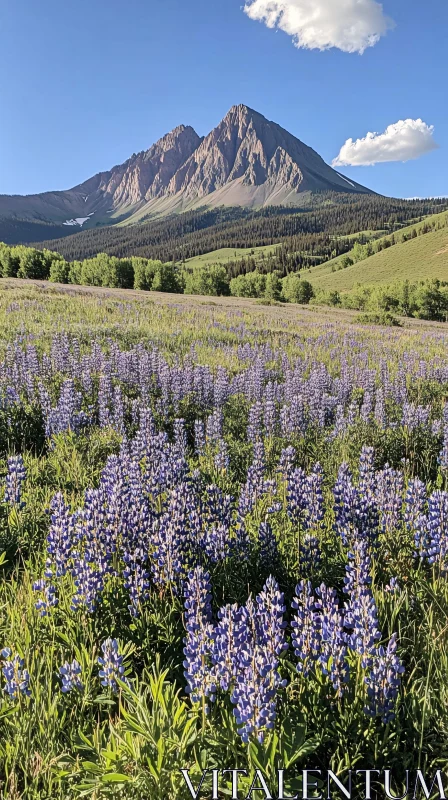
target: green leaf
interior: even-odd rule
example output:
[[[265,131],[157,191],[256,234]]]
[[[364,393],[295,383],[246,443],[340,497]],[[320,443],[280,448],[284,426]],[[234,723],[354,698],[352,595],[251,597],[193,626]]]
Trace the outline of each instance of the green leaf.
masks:
[[[88,772],[99,773],[101,773],[101,769],[98,765],[93,762],[87,761],[83,761],[82,764],[83,768]]]
[[[111,782],[112,783],[121,783],[130,782],[132,779],[128,776],[123,774],[117,773],[109,773],[102,776],[100,781],[107,783]]]

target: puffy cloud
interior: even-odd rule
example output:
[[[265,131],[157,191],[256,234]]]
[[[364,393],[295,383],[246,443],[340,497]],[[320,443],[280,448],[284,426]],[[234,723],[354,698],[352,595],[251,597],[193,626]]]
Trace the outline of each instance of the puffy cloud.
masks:
[[[408,119],[399,121],[388,126],[384,133],[369,132],[365,137],[358,140],[348,139],[342,147],[339,154],[333,161],[333,166],[367,166],[382,162],[406,161],[415,159],[439,147],[433,139],[434,126],[428,125],[420,119]]]
[[[247,0],[243,10],[251,19],[264,22],[269,28],[279,28],[294,38],[295,45],[299,48],[325,50],[335,47],[345,52],[362,54],[367,48],[375,45],[379,40],[395,24],[384,14],[382,5],[374,0]]]

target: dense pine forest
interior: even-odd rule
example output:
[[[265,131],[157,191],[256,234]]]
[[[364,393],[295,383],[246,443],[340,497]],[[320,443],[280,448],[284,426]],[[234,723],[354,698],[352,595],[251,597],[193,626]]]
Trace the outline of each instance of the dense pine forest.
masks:
[[[354,245],[350,239],[336,240],[335,235],[348,237],[363,231],[394,231],[414,220],[419,221],[423,216],[443,211],[448,201],[439,199],[413,200],[390,199],[377,195],[354,196],[328,193],[322,193],[311,200],[308,208],[299,211],[284,207],[270,207],[255,211],[239,208],[201,209],[136,226],[122,227],[108,226],[84,231],[59,239],[35,243],[36,247],[45,248],[59,252],[69,261],[91,258],[101,251],[119,257],[139,256],[167,262],[178,262],[222,248],[248,248],[283,243],[282,258],[285,266],[292,270],[318,263],[345,252]],[[294,258],[286,265],[286,254],[294,253]]]
[[[43,220],[38,220],[32,221],[15,217],[8,218],[0,218],[0,240],[9,244],[14,245],[29,241],[38,242],[69,235],[71,229],[61,223],[56,224]]]

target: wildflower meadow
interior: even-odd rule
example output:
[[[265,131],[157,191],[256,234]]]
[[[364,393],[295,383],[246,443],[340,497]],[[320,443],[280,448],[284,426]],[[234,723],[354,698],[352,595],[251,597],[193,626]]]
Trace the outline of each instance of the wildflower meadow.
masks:
[[[300,769],[391,769],[399,781],[406,769],[438,770],[448,757],[448,331],[445,325],[410,321],[402,328],[371,327],[316,310],[283,309],[230,299],[221,304],[199,298],[141,297],[117,293],[3,286],[0,294],[0,796],[14,800],[68,799],[81,797],[168,800],[193,796],[181,770],[187,770],[198,797],[232,797],[232,776],[213,786],[213,770],[240,769],[240,796],[267,797],[261,789],[250,791],[257,769],[268,779],[285,769],[285,796],[301,795]]]

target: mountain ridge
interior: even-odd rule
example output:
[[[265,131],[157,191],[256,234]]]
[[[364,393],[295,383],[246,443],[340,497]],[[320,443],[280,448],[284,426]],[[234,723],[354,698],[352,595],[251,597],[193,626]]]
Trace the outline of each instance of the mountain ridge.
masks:
[[[318,153],[283,128],[247,106],[241,104],[232,107],[218,125],[204,137],[200,137],[191,126],[179,125],[148,148],[107,171],[100,172],[68,190],[47,192],[29,195],[0,195],[0,239],[2,219],[33,224],[63,226],[69,229],[114,224],[136,224],[147,219],[202,207],[237,206],[257,208],[269,205],[302,206],[306,196],[316,192],[327,191],[357,194],[375,194],[367,188],[349,180],[325,163]]]

